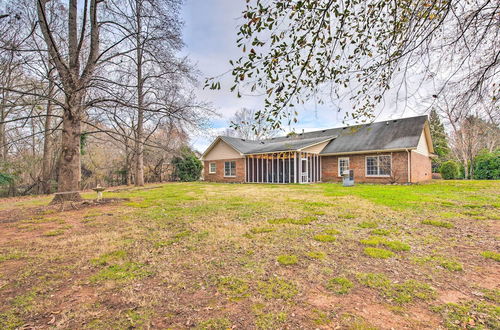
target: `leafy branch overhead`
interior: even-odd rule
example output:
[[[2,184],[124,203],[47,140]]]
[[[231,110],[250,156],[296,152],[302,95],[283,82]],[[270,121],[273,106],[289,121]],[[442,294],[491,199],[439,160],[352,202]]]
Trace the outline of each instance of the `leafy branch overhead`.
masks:
[[[423,81],[432,81],[439,94],[443,89],[461,87],[458,100],[464,101],[482,97],[497,71],[499,62],[498,27],[499,3],[487,0],[466,3],[458,0],[348,0],[344,1],[324,0],[248,0],[238,35],[237,46],[244,52],[240,58],[230,61],[234,83],[230,89],[240,96],[247,93],[265,95],[265,108],[257,114],[272,122],[277,129],[283,120],[290,122],[297,120],[297,112],[293,108],[309,100],[313,97],[321,103],[346,97],[353,106],[348,112],[349,118],[359,121],[372,117],[374,108],[382,99],[387,90],[407,83],[409,75],[421,79],[418,89]],[[205,86],[212,89],[221,89],[219,78],[208,78]]]

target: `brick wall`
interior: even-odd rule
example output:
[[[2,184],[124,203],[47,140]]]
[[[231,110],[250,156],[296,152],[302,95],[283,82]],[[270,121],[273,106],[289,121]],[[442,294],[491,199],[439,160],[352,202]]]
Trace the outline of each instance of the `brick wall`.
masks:
[[[322,161],[322,182],[334,182],[343,180],[338,175],[338,157],[349,157],[350,169],[354,169],[354,176],[355,182],[378,183],[392,183],[390,182],[404,183],[408,183],[408,155],[406,151],[402,152],[382,153],[375,154],[373,153],[351,155],[331,156],[325,156],[321,157]],[[365,177],[366,169],[366,164],[365,157],[373,155],[392,155],[392,177]]]
[[[411,154],[411,181],[412,183],[427,181],[432,179],[432,168],[431,159],[427,156],[420,154],[416,152],[412,151]]]
[[[229,159],[210,161],[204,161],[204,168],[203,175],[205,181],[214,182],[242,183],[245,182],[245,158],[239,158],[237,159]],[[236,161],[236,177],[224,177],[224,163],[227,161]],[[209,171],[210,169],[208,164],[215,161],[216,165],[216,174],[210,174]]]

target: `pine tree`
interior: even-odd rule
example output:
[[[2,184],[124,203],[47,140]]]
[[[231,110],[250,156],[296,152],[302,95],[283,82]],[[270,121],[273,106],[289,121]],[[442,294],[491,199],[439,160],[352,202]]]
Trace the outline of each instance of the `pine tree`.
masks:
[[[430,113],[429,123],[431,136],[433,143],[434,152],[438,157],[437,159],[433,159],[433,169],[437,169],[437,168],[443,161],[447,160],[451,150],[449,149],[447,134],[446,134],[444,126],[438,113],[433,109]]]

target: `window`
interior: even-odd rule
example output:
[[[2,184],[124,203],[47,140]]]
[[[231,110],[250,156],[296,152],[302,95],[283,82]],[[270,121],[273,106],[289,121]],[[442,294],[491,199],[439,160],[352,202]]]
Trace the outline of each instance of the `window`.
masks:
[[[209,174],[215,174],[216,172],[216,164],[215,162],[211,162],[210,164],[209,162]]]
[[[344,171],[349,169],[349,158],[347,157],[342,157],[338,159],[338,176],[342,176],[342,175]]]
[[[366,156],[366,176],[383,176],[383,177],[391,175],[391,165],[392,161],[390,155],[383,155],[379,156]]]
[[[226,161],[224,167],[224,176],[227,177],[235,177],[236,175],[236,162],[234,161]]]

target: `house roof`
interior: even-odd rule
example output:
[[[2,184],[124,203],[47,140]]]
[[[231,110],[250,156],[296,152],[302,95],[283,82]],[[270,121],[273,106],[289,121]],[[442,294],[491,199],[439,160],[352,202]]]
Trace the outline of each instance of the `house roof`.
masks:
[[[270,139],[258,141],[222,136],[220,138],[238,151],[243,154],[253,154],[286,151],[297,151],[320,143],[329,141],[334,137],[324,136],[305,138],[295,138],[277,141]]]
[[[332,154],[354,152],[376,150],[386,150],[409,149],[417,148],[418,144],[427,120],[427,116],[420,116],[372,123],[370,124],[344,128],[335,129],[338,133],[337,137],[328,144],[319,154]]]
[[[305,148],[324,142],[329,142],[319,154],[333,154],[359,152],[363,151],[411,149],[416,149],[427,121],[427,115],[422,116],[412,117],[393,120],[389,120],[362,125],[336,128],[304,133],[288,136],[279,137],[257,141],[231,137],[223,136],[218,137],[206,151],[203,155],[205,156],[219,140],[222,140],[242,154],[253,154],[286,151],[299,151]]]

